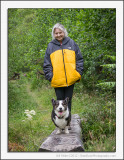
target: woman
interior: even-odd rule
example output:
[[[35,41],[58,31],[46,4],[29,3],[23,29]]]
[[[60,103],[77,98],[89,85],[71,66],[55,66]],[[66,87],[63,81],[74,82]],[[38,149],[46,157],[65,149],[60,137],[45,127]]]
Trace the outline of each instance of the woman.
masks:
[[[43,68],[45,75],[46,79],[50,81],[51,82],[51,86],[55,88],[55,92],[57,97],[57,100],[63,100],[67,97],[69,97],[69,102],[68,106],[71,112],[71,101],[73,93],[74,84],[79,81],[80,81],[83,69],[83,59],[78,46],[77,45],[73,40],[68,37],[68,34],[66,30],[62,24],[56,23],[58,24],[55,24],[52,30],[52,35],[53,39],[48,45],[45,55]]]

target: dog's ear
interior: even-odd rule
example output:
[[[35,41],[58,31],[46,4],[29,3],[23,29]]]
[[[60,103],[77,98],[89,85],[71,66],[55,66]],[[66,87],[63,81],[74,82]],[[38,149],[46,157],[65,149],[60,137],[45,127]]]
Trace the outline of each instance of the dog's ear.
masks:
[[[52,101],[53,107],[56,103],[56,102],[53,98],[51,101]]]
[[[65,101],[68,105],[69,99],[69,97],[66,97],[65,100]]]

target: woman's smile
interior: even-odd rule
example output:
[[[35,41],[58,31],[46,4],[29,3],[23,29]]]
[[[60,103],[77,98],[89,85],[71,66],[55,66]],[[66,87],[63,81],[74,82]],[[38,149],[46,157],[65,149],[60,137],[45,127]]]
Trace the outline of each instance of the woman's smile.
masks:
[[[55,39],[56,39],[60,42],[62,42],[63,38],[64,40],[64,36],[65,36],[63,31],[57,28],[56,28],[54,32]]]

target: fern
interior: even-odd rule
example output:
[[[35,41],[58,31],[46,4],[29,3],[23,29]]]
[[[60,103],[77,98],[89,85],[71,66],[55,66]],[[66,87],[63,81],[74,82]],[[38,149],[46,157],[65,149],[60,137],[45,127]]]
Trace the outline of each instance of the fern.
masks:
[[[97,87],[104,89],[109,89],[110,90],[114,88],[115,88],[116,84],[116,82],[104,82],[97,84]]]
[[[110,58],[112,61],[116,61],[116,56],[105,55],[106,58]]]
[[[116,69],[114,68],[116,68],[116,64],[106,64],[104,65],[99,65],[106,68]]]

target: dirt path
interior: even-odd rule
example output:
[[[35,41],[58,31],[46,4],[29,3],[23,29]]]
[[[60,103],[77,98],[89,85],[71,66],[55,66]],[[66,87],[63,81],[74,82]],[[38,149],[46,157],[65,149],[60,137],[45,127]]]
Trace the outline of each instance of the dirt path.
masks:
[[[37,94],[36,96],[35,92],[32,92],[30,88],[30,85],[28,83],[27,88],[27,93],[32,97],[39,107],[41,107],[41,103],[38,99]]]

